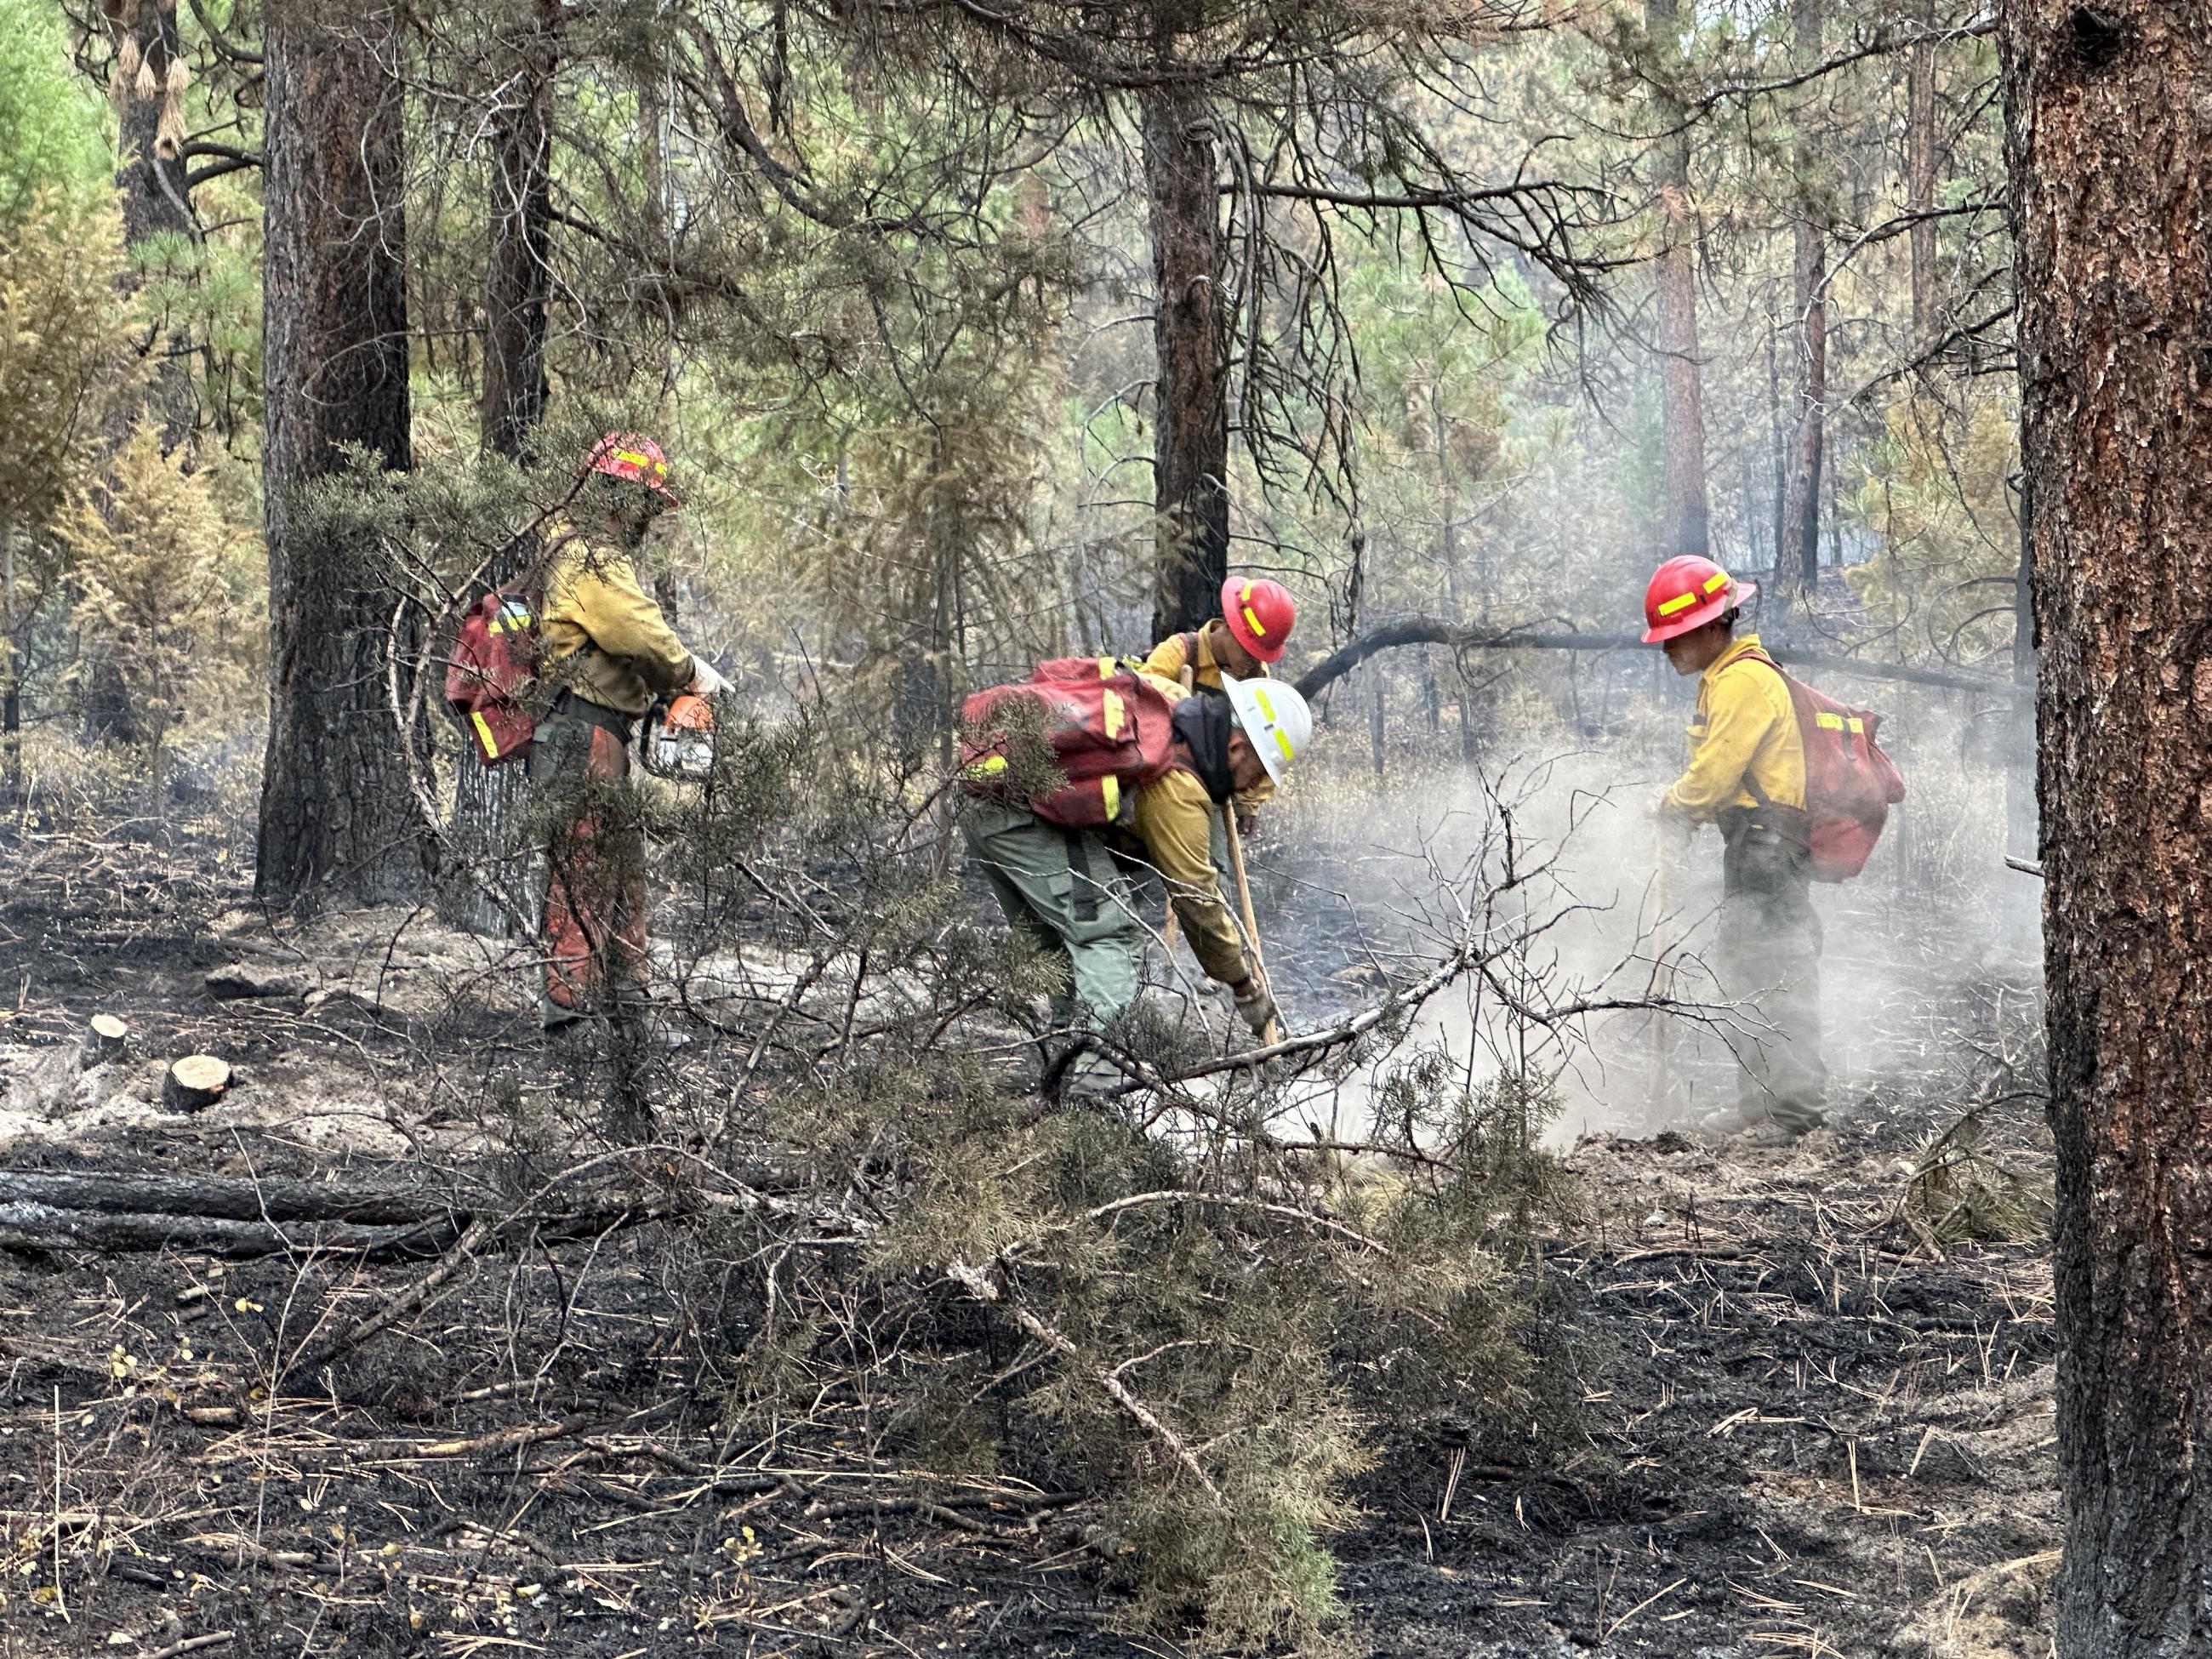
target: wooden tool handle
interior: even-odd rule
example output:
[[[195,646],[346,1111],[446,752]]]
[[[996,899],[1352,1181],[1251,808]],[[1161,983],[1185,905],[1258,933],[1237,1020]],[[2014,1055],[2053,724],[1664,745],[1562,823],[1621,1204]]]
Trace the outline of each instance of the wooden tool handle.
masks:
[[[1237,888],[1242,923],[1244,930],[1251,970],[1264,989],[1268,983],[1236,817],[1234,800],[1224,803],[1221,808],[1233,878]],[[1271,1046],[1282,1039],[1279,1019],[1271,1019],[1261,1034],[1261,1042]]]

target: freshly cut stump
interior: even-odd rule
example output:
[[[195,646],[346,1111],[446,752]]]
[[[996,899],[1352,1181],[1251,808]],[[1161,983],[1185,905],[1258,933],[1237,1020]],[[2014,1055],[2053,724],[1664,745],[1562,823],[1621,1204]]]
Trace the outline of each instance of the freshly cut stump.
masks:
[[[80,1067],[87,1070],[122,1057],[128,1042],[128,1028],[125,1021],[111,1013],[93,1016],[82,1040],[80,1053]]]
[[[162,1104],[168,1109],[186,1112],[202,1110],[220,1100],[230,1081],[231,1069],[227,1062],[211,1055],[196,1054],[178,1060],[168,1068],[162,1091]]]

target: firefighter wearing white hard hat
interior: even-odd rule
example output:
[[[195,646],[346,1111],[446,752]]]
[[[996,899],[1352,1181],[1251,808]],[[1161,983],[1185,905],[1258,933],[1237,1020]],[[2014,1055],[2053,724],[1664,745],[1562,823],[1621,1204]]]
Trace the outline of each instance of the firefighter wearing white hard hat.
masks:
[[[1265,781],[1280,782],[1311,733],[1311,718],[1303,696],[1282,684],[1226,681],[1223,697],[1189,693],[1176,682],[1146,674],[1146,682],[1173,702],[1170,755],[1164,771],[1116,790],[1125,804],[1115,824],[1103,831],[1067,830],[1042,818],[1023,801],[976,800],[963,818],[969,845],[1016,934],[1062,968],[1062,983],[1053,1000],[1054,1027],[1075,1034],[1105,1027],[1138,997],[1146,928],[1118,858],[1157,870],[1192,951],[1206,975],[1231,991],[1239,1015],[1255,1035],[1277,1018],[1277,1008],[1249,951],[1217,873],[1212,842],[1224,803]],[[1111,1089],[1121,1075],[1078,1039],[1060,1084],[1074,1094]]]

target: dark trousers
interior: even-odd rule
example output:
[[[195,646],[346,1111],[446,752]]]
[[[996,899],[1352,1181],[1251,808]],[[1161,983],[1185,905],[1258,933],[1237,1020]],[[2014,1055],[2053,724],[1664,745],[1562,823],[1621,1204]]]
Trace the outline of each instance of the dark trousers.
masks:
[[[1716,968],[1723,995],[1737,1007],[1729,1040],[1739,1064],[1739,1097],[1747,1116],[1765,1116],[1785,1128],[1803,1131],[1823,1122],[1826,1073],[1822,1058],[1819,965],[1823,932],[1810,897],[1809,856],[1804,848],[1771,831],[1745,827],[1728,836]]]
[[[594,1012],[610,1012],[643,996],[647,973],[646,895],[643,840],[623,718],[568,698],[539,724],[527,769],[548,831],[548,872],[543,914],[543,941],[546,952],[542,1013],[548,1027]]]

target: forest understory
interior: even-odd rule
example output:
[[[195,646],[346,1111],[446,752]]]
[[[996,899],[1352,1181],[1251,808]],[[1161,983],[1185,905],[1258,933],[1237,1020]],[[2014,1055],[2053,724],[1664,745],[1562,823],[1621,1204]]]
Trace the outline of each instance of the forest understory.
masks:
[[[30,835],[1,909],[0,1498],[7,1600],[0,1653],[561,1655],[1201,1652],[1132,1633],[1117,1514],[986,1386],[1000,1449],[988,1468],[916,1452],[915,1411],[954,1354],[981,1350],[993,1382],[1038,1364],[1019,1334],[943,1278],[893,1301],[852,1282],[804,1311],[777,1304],[775,1263],[860,1251],[880,1176],[865,1157],[838,1182],[739,1164],[740,1178],[687,1180],[708,1148],[696,1131],[594,1152],[559,1128],[555,1103],[586,1087],[543,1050],[513,973],[487,971],[487,946],[421,914],[371,910],[271,927],[207,848]],[[1923,1062],[1854,1098],[1838,1128],[1783,1146],[1748,1135],[1583,1136],[1562,1158],[1572,1221],[1536,1227],[1505,1267],[1571,1354],[1571,1426],[1512,1443],[1436,1418],[1366,1421],[1353,1523],[1334,1537],[1343,1651],[1380,1655],[2044,1656],[2059,1538],[2051,1405],[2054,1337],[2048,1247],[1984,1242],[2048,1182],[2040,1105],[1990,1088],[1962,1133],[1960,1081],[2024,1040],[2033,999],[1972,980],[1884,1012],[1934,1033]],[[775,1391],[748,1370],[778,1320],[805,1317],[845,1362]],[[234,1062],[230,1093],[204,1113],[168,1113],[153,1098],[164,1058],[201,1049]],[[83,1022],[104,1010],[131,1021],[131,1057],[85,1070]],[[671,1066],[732,1063],[711,1043]]]

